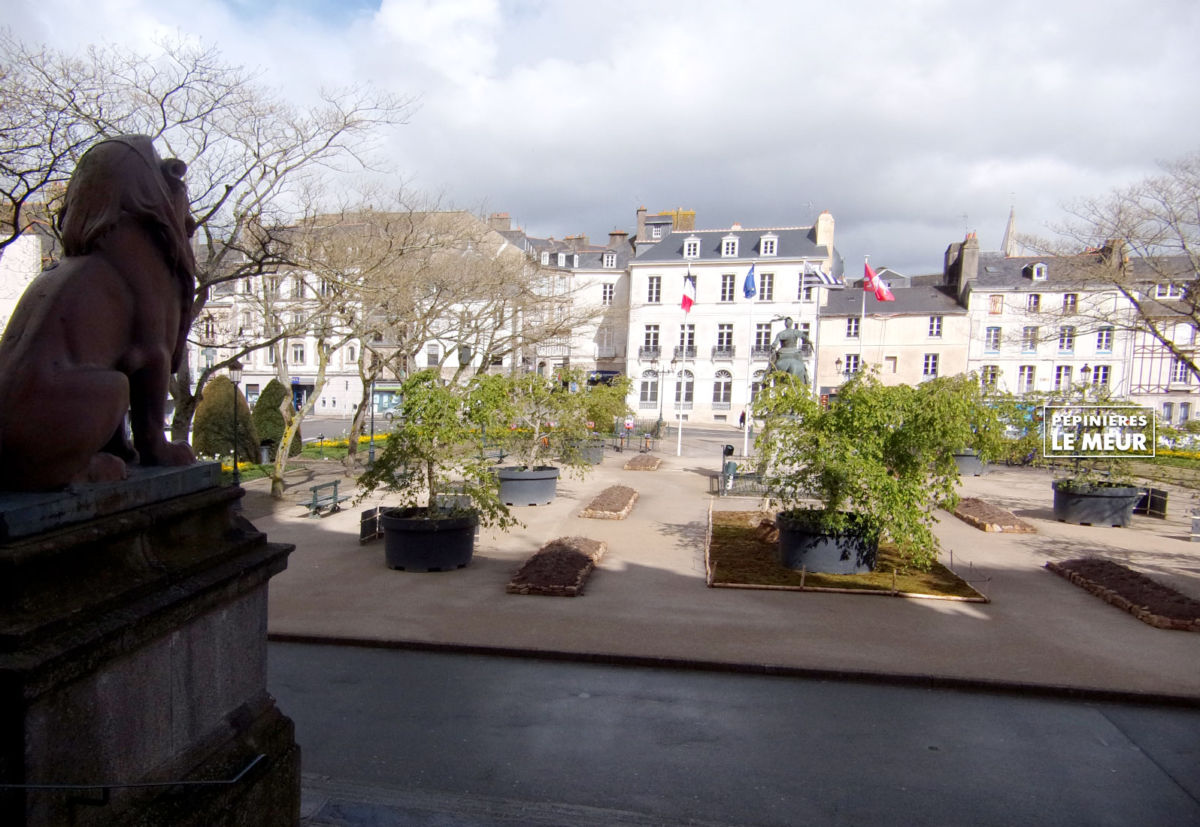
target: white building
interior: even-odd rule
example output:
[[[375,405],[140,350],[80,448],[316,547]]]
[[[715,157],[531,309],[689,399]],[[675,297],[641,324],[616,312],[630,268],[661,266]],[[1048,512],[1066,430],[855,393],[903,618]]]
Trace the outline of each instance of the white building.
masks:
[[[811,338],[816,329],[817,313],[826,281],[840,280],[844,264],[834,245],[834,217],[822,212],[814,226],[750,229],[736,224],[728,229],[693,230],[694,213],[682,211],[649,216],[640,209],[634,259],[630,262],[627,351],[627,372],[635,382],[628,404],[643,417],[681,418],[690,421],[736,423],[760,385],[773,350],[774,339],[789,318]],[[686,277],[695,278],[695,302],[688,313],[682,308]]]

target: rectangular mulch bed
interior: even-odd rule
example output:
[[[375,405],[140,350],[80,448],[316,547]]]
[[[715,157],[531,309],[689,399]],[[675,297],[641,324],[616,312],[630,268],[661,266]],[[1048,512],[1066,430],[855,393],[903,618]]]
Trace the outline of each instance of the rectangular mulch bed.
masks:
[[[1044,567],[1113,605],[1130,613],[1140,620],[1157,628],[1188,631],[1200,631],[1200,602],[1125,566],[1103,558],[1077,558],[1060,563],[1048,562]]]
[[[608,547],[604,542],[581,537],[564,537],[552,541],[543,546],[519,568],[505,589],[508,593],[571,597],[581,595],[586,580]]]
[[[620,520],[627,517],[638,497],[638,492],[630,487],[618,485],[609,487],[596,496],[580,514],[583,518]]]
[[[711,532],[707,558],[709,585],[713,587],[887,595],[910,598],[940,599],[967,602],[990,602],[987,597],[945,566],[935,562],[928,571],[907,568],[892,545],[880,544],[875,571],[867,574],[843,575],[797,571],[783,566],[778,560],[777,539],[773,526],[774,514],[761,511],[714,511],[711,515]]]
[[[661,458],[648,454],[638,454],[627,461],[623,466],[624,470],[651,471],[657,471],[661,464]]]
[[[1018,518],[1011,512],[980,499],[967,497],[960,500],[954,511],[956,517],[985,532],[1022,533],[1036,533],[1036,527]]]

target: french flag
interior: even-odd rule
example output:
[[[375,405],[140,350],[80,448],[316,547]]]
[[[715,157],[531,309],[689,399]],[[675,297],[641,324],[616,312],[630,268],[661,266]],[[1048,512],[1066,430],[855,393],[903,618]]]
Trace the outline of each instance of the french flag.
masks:
[[[696,300],[697,290],[697,284],[696,277],[690,273],[690,268],[689,273],[685,276],[681,306],[685,313],[689,312]]]

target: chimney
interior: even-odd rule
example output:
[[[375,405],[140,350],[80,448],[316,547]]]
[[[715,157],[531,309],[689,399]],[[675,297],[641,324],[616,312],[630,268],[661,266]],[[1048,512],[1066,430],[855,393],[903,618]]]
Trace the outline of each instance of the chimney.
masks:
[[[834,242],[834,234],[835,224],[834,219],[829,211],[825,210],[817,218],[815,229],[815,236],[814,241],[817,246],[825,246],[832,253]]]
[[[491,213],[488,219],[488,225],[491,230],[498,231],[507,231],[511,229],[511,219],[509,213]]]
[[[1122,239],[1108,239],[1102,247],[1100,252],[1102,261],[1106,264],[1115,268],[1122,273],[1129,264],[1129,258],[1128,247]]]
[[[947,249],[945,256],[945,273],[947,282],[955,286],[960,305],[967,307],[967,293],[978,276],[979,258],[979,244],[976,232],[969,232],[962,243],[952,243]]]
[[[645,227],[645,221],[647,210],[643,205],[636,210],[636,233],[635,240],[639,242],[646,240]]]
[[[607,249],[618,249],[622,247],[627,243],[628,233],[622,230],[610,231]]]

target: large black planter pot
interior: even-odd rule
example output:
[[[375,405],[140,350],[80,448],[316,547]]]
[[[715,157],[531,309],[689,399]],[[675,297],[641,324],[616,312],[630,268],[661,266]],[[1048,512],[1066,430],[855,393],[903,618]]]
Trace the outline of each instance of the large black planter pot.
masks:
[[[497,469],[497,475],[500,481],[500,498],[503,503],[514,506],[550,504],[555,498],[559,469],[554,467],[541,466],[530,469],[511,467]]]
[[[821,531],[804,515],[817,512],[794,511],[778,513],[776,520],[779,536],[778,542],[779,558],[782,565],[790,569],[833,574],[859,574],[874,571],[878,548],[878,532],[848,532],[830,535]]]
[[[1123,527],[1129,524],[1141,493],[1140,489],[1134,486],[1097,483],[1085,484],[1075,483],[1069,480],[1054,480],[1053,514],[1056,520],[1073,524]]]
[[[462,516],[428,517],[426,508],[386,509],[379,517],[383,529],[386,563],[389,568],[411,572],[431,572],[450,571],[468,566],[473,554],[478,517],[474,514]]]
[[[605,448],[603,439],[594,439],[588,441],[580,446],[580,451],[583,461],[591,465],[596,465],[601,464],[604,458],[604,452]]]
[[[981,462],[977,454],[973,451],[962,451],[953,455],[960,476],[979,476],[987,473],[988,467],[986,463]]]

